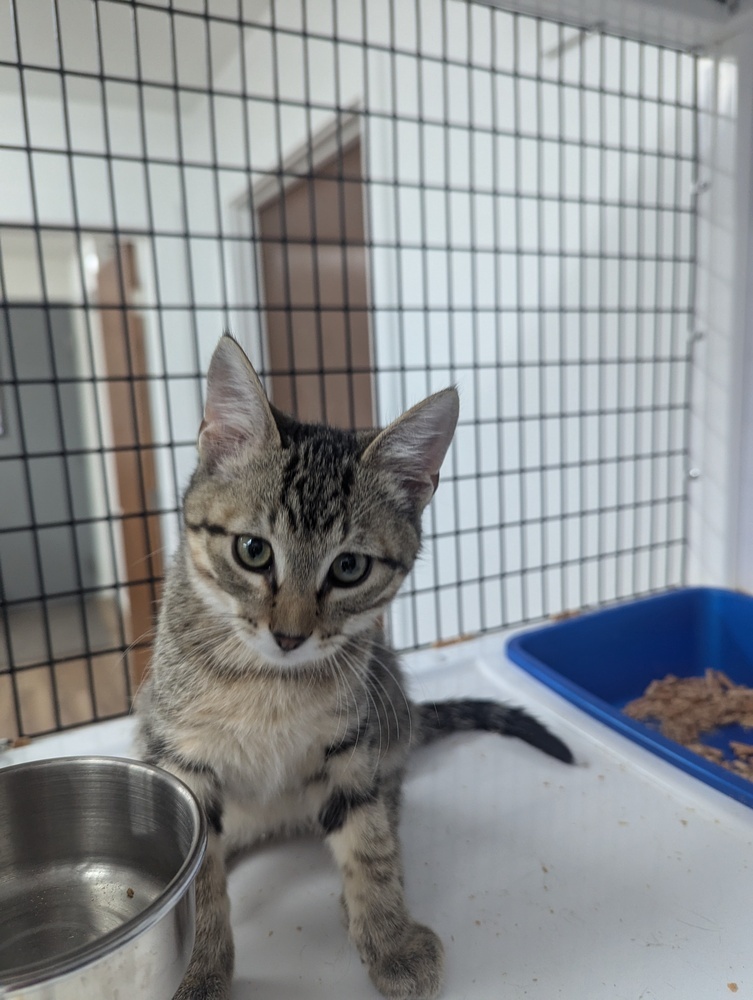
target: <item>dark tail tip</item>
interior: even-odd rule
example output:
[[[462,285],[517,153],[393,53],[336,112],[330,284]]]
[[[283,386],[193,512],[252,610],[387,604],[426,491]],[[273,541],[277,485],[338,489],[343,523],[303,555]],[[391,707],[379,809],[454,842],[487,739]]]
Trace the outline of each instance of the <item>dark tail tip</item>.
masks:
[[[514,736],[519,738],[545,753],[567,764],[574,764],[574,757],[569,747],[534,718],[521,709],[509,709],[507,723],[505,730],[507,735]]]

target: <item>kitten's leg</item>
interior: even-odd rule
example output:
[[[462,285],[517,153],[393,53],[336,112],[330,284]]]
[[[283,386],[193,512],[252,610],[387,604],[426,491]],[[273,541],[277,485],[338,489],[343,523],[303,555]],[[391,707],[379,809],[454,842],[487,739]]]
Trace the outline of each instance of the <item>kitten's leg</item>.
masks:
[[[387,997],[400,1000],[436,997],[441,985],[443,965],[442,943],[432,930],[413,921],[406,909],[402,883],[402,868],[396,824],[391,821],[390,810],[383,794],[338,790],[332,794],[322,810],[320,818],[327,840],[343,875],[344,899],[351,935],[376,987]]]
[[[188,970],[173,1000],[228,1000],[233,973],[234,949],[230,919],[230,907],[227,891],[222,824],[222,807],[217,779],[209,769],[200,765],[193,769],[181,758],[180,764],[169,756],[164,756],[153,761],[180,778],[194,792],[207,819],[208,833],[206,853],[195,881],[196,901],[196,928],[194,948]]]
[[[227,894],[224,855],[220,835],[210,830],[208,837],[207,852],[196,879],[196,932],[194,948],[188,970],[173,1000],[228,1000],[233,973],[234,951],[230,921],[230,908]]]

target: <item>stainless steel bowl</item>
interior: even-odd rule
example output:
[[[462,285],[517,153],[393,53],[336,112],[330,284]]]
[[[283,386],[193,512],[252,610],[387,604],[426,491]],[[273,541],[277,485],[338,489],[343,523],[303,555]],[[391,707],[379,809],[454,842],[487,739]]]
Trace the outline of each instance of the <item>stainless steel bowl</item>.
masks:
[[[171,1000],[187,968],[194,942],[195,924],[194,880],[207,845],[205,822],[192,793],[180,781],[159,768],[129,760],[93,757],[72,757],[34,762],[0,769],[0,1000]]]

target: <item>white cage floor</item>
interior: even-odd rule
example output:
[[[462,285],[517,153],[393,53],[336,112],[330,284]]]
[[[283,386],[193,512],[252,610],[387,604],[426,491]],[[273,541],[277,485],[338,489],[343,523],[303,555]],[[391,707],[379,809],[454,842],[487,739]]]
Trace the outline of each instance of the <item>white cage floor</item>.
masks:
[[[570,768],[518,742],[484,734],[458,735],[417,753],[407,782],[402,826],[408,899],[415,917],[433,926],[446,944],[445,1000],[486,1000],[490,998],[696,1000],[753,995],[749,890],[753,860],[753,812],[661,761],[573,707],[504,659],[502,634],[406,657],[414,695],[421,700],[465,695],[495,697],[523,705],[569,742],[579,762]],[[238,862],[229,877],[237,957],[233,1000],[377,1000],[377,996],[340,922],[338,875],[325,848],[317,841],[296,841],[268,847]],[[119,720],[44,739],[0,756],[2,766],[35,757],[82,753],[128,754],[132,721]]]

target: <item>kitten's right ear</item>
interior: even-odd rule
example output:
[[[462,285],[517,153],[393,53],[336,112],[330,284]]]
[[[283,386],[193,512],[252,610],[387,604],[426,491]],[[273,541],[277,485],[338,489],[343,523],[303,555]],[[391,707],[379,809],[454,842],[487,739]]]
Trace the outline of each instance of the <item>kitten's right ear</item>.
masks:
[[[239,344],[226,333],[220,340],[213,354],[208,371],[207,392],[204,415],[199,434],[198,447],[202,461],[212,467],[248,446],[259,449],[272,445],[280,445],[280,436],[260,379]]]

